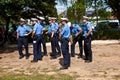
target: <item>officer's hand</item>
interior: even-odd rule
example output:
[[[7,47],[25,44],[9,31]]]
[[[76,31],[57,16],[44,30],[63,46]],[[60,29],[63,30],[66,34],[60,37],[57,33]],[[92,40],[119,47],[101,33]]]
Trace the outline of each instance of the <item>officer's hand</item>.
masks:
[[[70,41],[71,46],[73,43],[73,41]]]
[[[78,34],[76,34],[75,37],[76,39],[78,36]]]
[[[52,34],[51,37],[52,38],[53,38]]]
[[[24,36],[28,36],[28,34],[24,34]]]
[[[48,32],[45,32],[45,34],[48,34]]]
[[[15,38],[18,39],[20,37],[18,36]]]
[[[87,36],[86,35],[84,39],[87,39],[89,37]]]

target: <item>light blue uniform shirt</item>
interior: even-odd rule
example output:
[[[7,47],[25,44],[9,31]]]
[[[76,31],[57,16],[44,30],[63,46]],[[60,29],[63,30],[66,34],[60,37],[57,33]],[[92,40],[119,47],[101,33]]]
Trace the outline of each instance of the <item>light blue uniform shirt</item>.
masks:
[[[51,23],[48,29],[48,33],[50,34],[54,31],[55,33],[55,24],[53,23]]]
[[[55,29],[58,30],[58,28],[59,24],[57,22],[53,24],[55,24]]]
[[[45,27],[45,25],[42,21],[41,24],[40,22],[41,26]]]
[[[33,30],[35,31],[35,35],[39,35],[42,34],[43,26],[42,26],[38,23],[37,22],[34,26]]]
[[[29,27],[30,26],[24,25],[20,26],[22,25],[18,26],[18,27],[16,31],[19,35],[19,36],[23,36],[33,30]]]
[[[73,27],[71,29],[71,34],[72,32],[75,36],[80,30],[82,30],[80,26],[77,24],[73,24]]]
[[[88,22],[84,24],[84,32],[83,36],[87,36],[89,30],[92,30],[92,27],[90,22]],[[92,35],[92,32],[91,33]]]
[[[66,24],[65,24],[62,29],[61,36],[62,34],[62,39],[66,38],[67,39],[71,38],[70,37],[70,27]]]

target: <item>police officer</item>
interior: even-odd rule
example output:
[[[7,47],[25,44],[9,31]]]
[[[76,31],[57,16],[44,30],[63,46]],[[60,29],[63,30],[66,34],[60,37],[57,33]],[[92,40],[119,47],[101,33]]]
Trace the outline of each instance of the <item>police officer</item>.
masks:
[[[27,60],[29,58],[28,47],[28,35],[31,34],[32,30],[30,27],[25,25],[25,21],[22,17],[20,20],[20,24],[17,29],[16,32],[17,32],[18,46],[19,55],[19,59],[21,59],[25,56],[24,55],[22,52],[22,46],[24,45],[26,53],[25,55]]]
[[[35,18],[31,18],[32,22],[33,26],[34,24],[32,36],[33,38],[33,53],[34,57],[32,61],[30,62],[38,62],[38,60],[42,60],[42,58],[41,47],[40,47],[42,39],[42,32],[43,28],[38,22],[37,24],[37,19]]]
[[[61,22],[63,26],[62,27],[62,32],[60,33],[61,41],[61,46],[63,57],[64,64],[63,65],[60,69],[61,70],[68,69],[68,68],[70,65],[70,60],[69,47],[68,42],[69,44],[70,34],[70,28],[67,24],[68,19],[66,18],[61,18],[62,20],[62,22]]]
[[[49,18],[49,22],[50,24],[48,30],[48,34],[50,38],[51,43],[51,47],[52,51],[51,58],[49,59],[56,59],[56,36],[55,32],[56,34],[55,24],[52,22],[53,18],[51,18],[53,17]]]
[[[55,32],[56,36],[56,48],[58,52],[58,55],[57,53],[58,57],[61,56],[61,52],[59,44],[59,31],[58,30],[59,26],[57,22],[57,18],[53,17],[53,20],[52,20],[55,26],[56,34]]]
[[[88,23],[88,17],[84,16],[83,15],[84,28],[84,35],[83,33],[84,39],[84,46],[85,58],[85,62],[90,63],[88,62],[92,62],[92,54],[91,45],[92,31],[92,27],[90,23],[89,21]]]
[[[46,44],[45,31],[46,31],[43,21],[46,19],[43,17],[38,17],[39,21],[39,23],[42,27],[43,25],[43,30],[44,30],[42,34],[42,39],[43,51],[44,51],[43,54],[45,56],[47,56]],[[40,46],[41,46],[41,45],[40,44]]]
[[[71,28],[70,26],[71,31],[71,35],[73,39],[72,38],[71,51],[71,57],[75,57],[75,45],[78,41],[79,47],[79,52],[80,50],[79,57],[83,58],[82,57],[82,51],[83,53],[82,44],[82,31],[81,27],[77,24],[71,24]]]

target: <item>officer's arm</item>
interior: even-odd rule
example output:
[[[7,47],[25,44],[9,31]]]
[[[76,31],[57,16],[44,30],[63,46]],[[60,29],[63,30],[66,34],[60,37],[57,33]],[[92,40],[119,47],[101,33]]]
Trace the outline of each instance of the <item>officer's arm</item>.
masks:
[[[51,39],[53,37],[55,32],[55,28],[53,24],[51,27],[52,28],[52,32]]]
[[[72,46],[73,40],[72,35],[70,35],[70,42]]]
[[[89,30],[85,38],[88,38],[90,35],[92,31],[93,30]]]
[[[77,38],[82,32],[82,30],[80,30],[76,35]]]
[[[32,32],[32,39],[34,37],[35,33],[34,29]]]
[[[27,29],[29,32],[23,36],[27,36],[31,34],[32,33],[32,29],[29,27],[27,27]]]
[[[85,38],[88,38],[90,35],[92,31],[92,29],[91,24],[88,24],[88,30],[89,30]]]
[[[19,33],[17,31],[17,36],[16,36],[18,40],[19,36]]]
[[[19,26],[17,30],[16,29],[17,35],[16,33],[17,40],[19,37],[19,32],[18,34],[19,30]]]
[[[54,31],[52,31],[51,39],[54,35]]]
[[[27,36],[31,34],[32,32],[33,31],[28,31],[30,32],[26,34],[23,36]]]

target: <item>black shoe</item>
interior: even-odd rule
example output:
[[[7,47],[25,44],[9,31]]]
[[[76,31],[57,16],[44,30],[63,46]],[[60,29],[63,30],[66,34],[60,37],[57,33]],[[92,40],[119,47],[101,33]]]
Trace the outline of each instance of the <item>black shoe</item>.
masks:
[[[71,55],[71,57],[75,57],[75,55]]]
[[[43,60],[41,59],[37,59],[41,61]]]
[[[19,59],[25,58],[24,57],[24,56],[20,56]]]
[[[62,54],[58,54],[57,57],[60,57],[61,55]]]
[[[49,56],[46,54],[44,54],[44,56]]]
[[[56,57],[52,57],[49,59],[53,60],[51,59],[56,59]]]
[[[29,59],[29,56],[26,56],[26,59]]]
[[[85,60],[85,63],[89,63],[93,61],[90,60]]]
[[[63,66],[59,69],[62,70],[68,69],[68,67],[65,67]]]
[[[39,61],[36,61],[32,60],[31,63],[35,63]]]
[[[78,59],[82,58],[82,56],[78,56]]]

